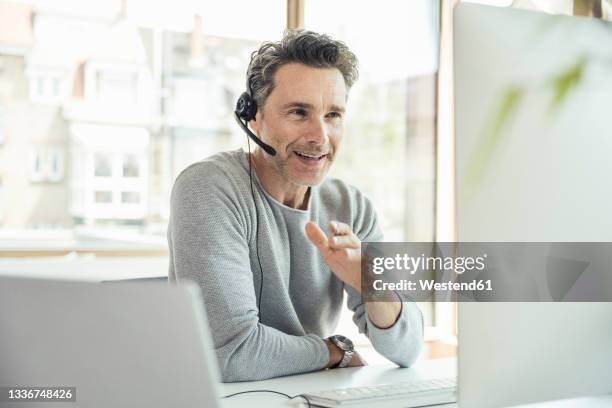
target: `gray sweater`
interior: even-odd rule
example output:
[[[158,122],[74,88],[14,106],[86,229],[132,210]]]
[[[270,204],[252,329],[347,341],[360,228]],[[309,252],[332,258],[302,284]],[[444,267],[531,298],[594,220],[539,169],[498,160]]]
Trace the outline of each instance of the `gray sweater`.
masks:
[[[365,305],[356,291],[335,277],[315,247],[306,237],[303,226],[309,221],[315,222],[327,233],[327,223],[333,219],[350,225],[361,241],[381,241],[382,237],[371,202],[358,190],[337,179],[329,178],[316,187],[312,187],[307,211],[290,208],[278,202],[265,192],[253,170],[255,203],[250,189],[247,159],[244,150],[220,153],[189,166],[177,178],[171,195],[171,213],[168,234],[170,256],[169,281],[190,280],[196,282],[202,289],[219,367],[225,382],[256,380],[323,369],[329,361],[329,352],[322,339],[333,334],[342,308],[343,290],[347,293],[347,305],[353,312],[353,320],[361,332],[366,334],[377,351],[400,366],[406,367],[414,362],[421,348],[423,336],[422,314],[415,303],[404,301],[398,321],[389,329],[379,329],[369,321]],[[258,320],[258,298],[262,274],[257,259],[256,240],[263,273],[263,288],[261,296],[261,321]],[[259,214],[259,237],[256,236],[256,204]]]

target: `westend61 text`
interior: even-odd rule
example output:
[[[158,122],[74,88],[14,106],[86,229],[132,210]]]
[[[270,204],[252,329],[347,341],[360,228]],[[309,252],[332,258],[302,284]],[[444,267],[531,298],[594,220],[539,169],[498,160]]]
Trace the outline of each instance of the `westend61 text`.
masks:
[[[420,280],[416,282],[414,281],[402,280],[398,282],[385,282],[381,280],[375,280],[373,283],[373,288],[377,291],[407,291],[421,290],[424,291],[493,291],[491,280],[474,280],[470,282],[455,282],[451,281],[441,282],[437,282],[432,279],[430,280]]]

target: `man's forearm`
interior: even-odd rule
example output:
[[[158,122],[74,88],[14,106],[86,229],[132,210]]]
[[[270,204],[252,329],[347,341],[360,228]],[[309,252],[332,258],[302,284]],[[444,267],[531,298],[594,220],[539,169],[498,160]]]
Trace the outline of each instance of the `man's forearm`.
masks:
[[[326,367],[329,358],[328,349],[318,336],[312,335],[299,336],[289,335],[268,326],[258,324],[257,331],[251,331],[247,334],[243,331],[238,331],[235,337],[227,342],[228,335],[221,336],[222,341],[227,341],[224,346],[216,349],[217,359],[224,382],[247,381],[261,380],[280,376],[298,374],[318,370]]]

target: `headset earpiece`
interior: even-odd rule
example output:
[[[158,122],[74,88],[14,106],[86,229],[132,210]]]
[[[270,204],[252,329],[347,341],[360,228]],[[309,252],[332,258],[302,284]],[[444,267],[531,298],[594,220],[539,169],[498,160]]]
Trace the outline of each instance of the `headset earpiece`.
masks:
[[[257,105],[255,101],[248,92],[243,92],[238,99],[236,105],[235,112],[240,119],[247,121],[254,119],[257,111]]]

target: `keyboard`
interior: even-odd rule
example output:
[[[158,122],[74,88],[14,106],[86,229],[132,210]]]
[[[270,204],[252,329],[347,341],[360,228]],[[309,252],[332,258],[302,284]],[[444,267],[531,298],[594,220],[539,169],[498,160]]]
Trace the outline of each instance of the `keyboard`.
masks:
[[[304,394],[314,405],[325,407],[383,407],[388,408],[395,407],[408,408],[451,403],[456,402],[456,378],[443,378],[439,379],[420,380],[388,384],[372,385],[324,391]]]

